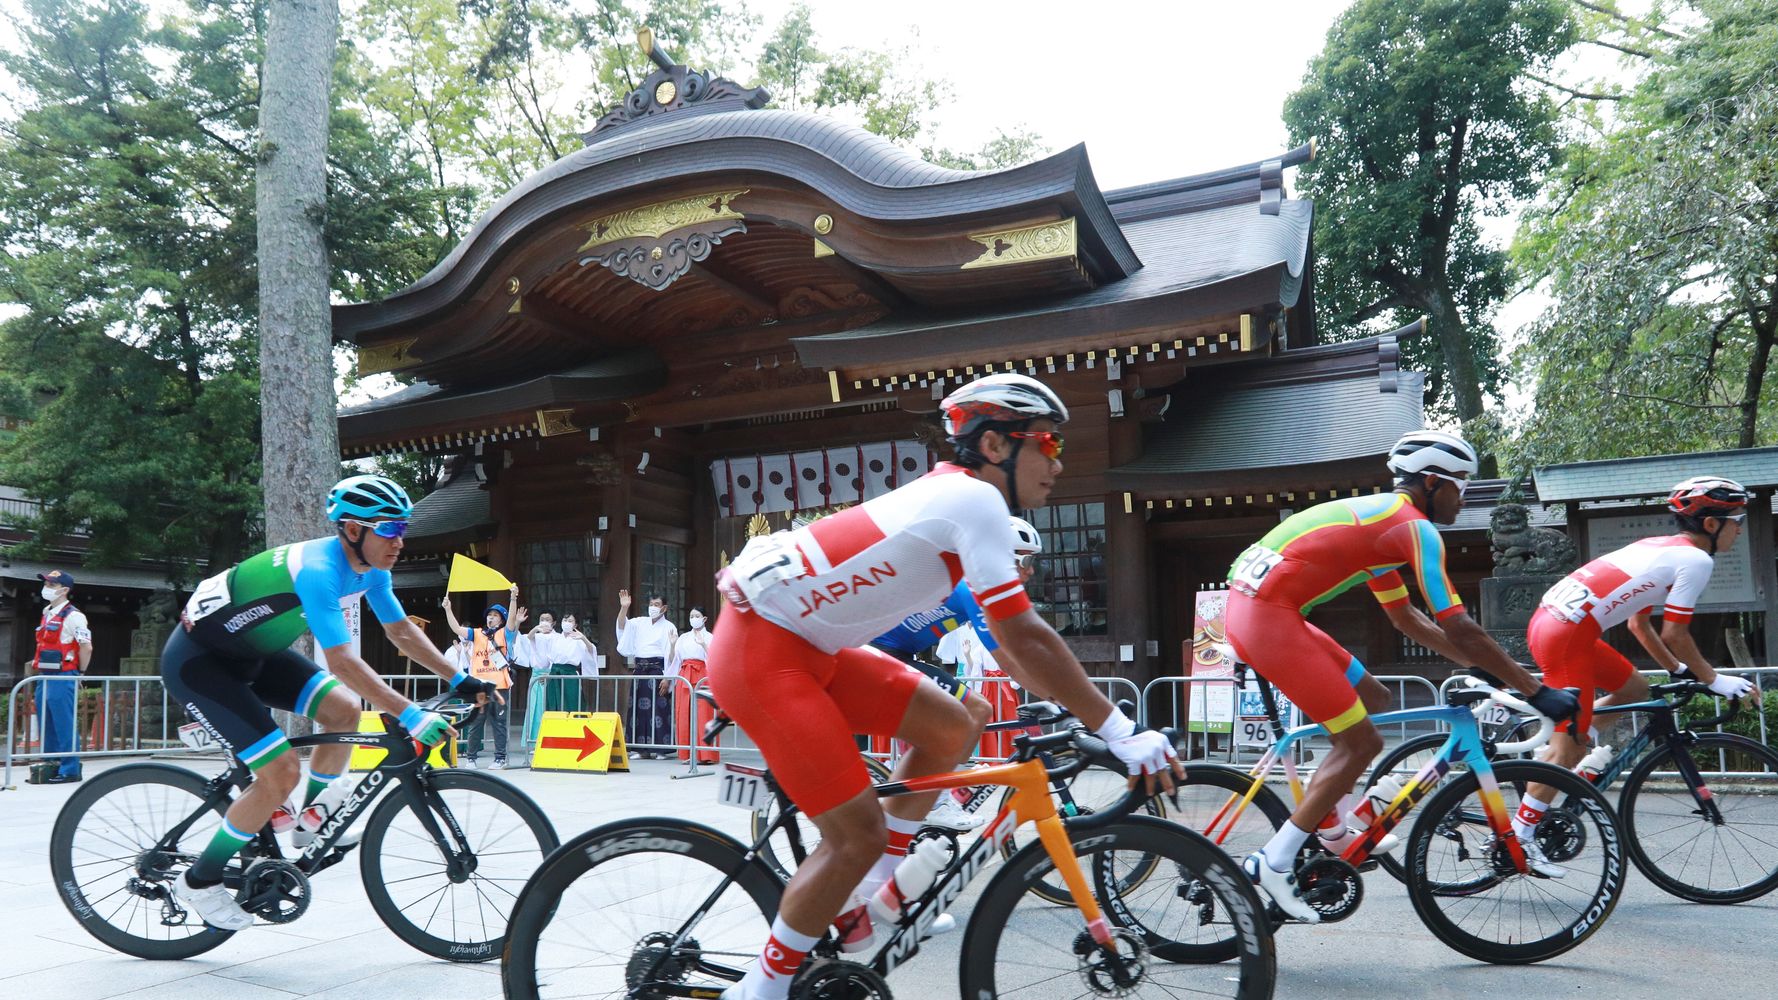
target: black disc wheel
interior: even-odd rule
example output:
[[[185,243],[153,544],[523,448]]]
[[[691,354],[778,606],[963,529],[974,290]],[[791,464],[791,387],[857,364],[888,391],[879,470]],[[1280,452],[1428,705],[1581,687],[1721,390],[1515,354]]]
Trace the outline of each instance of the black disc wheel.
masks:
[[[1107,949],[1086,928],[1078,908],[1058,906],[1029,891],[1033,881],[1050,875],[1054,864],[1040,842],[1034,842],[1008,861],[984,890],[971,915],[962,946],[961,995],[965,997],[1063,996],[1074,997],[1222,997],[1257,1000],[1271,997],[1277,973],[1271,931],[1262,914],[1259,899],[1238,866],[1201,836],[1163,820],[1136,816],[1102,828],[1068,831],[1076,853],[1113,931],[1114,949]],[[1153,872],[1129,890],[1120,889],[1122,871],[1153,864]]]
[[[1610,915],[1622,895],[1624,874],[1622,838],[1613,809],[1590,783],[1573,772],[1542,762],[1516,760],[1493,763],[1499,796],[1485,795],[1475,772],[1448,775],[1441,789],[1421,806],[1422,815],[1406,844],[1407,885],[1414,908],[1431,932],[1453,949],[1478,960],[1503,964],[1531,963],[1560,955],[1590,937]],[[1550,785],[1574,822],[1562,833],[1576,853],[1560,863],[1561,872],[1553,877],[1520,871],[1508,840],[1523,788],[1531,784]],[[1498,810],[1488,810],[1486,800],[1494,799]]]
[[[418,779],[427,783],[425,821],[413,806],[411,786],[391,788],[368,819],[360,851],[363,882],[373,908],[389,928],[406,943],[435,958],[469,962],[488,961],[499,954],[514,903],[527,880],[558,843],[554,828],[539,806],[525,794],[492,774],[436,769]],[[428,829],[428,819],[443,841]]]
[[[748,862],[743,845],[710,827],[673,819],[643,818],[609,824],[572,839],[549,857],[526,886],[513,913],[502,966],[506,1000],[527,1000],[714,995],[739,979],[758,958],[776,912],[784,884],[758,859]]]
[[[206,805],[206,780],[185,768],[145,762],[113,768],[87,780],[69,799],[58,815],[51,834],[50,859],[58,895],[82,927],[107,946],[139,958],[159,960],[187,959],[216,947],[233,934],[207,927],[197,915],[173,904],[168,886],[193,863],[220,827],[227,799]],[[163,846],[161,842],[179,824],[186,824],[182,835]],[[239,863],[231,863],[231,874],[239,880]]]
[[[1640,871],[1664,891],[1696,903],[1742,903],[1768,894],[1778,885],[1778,754],[1763,744],[1731,734],[1703,733],[1684,751],[1701,786],[1694,789],[1671,748],[1662,745],[1639,762],[1625,783],[1618,806],[1632,859]]]
[[[784,881],[788,881],[797,864],[791,847],[788,833],[781,829],[774,833],[761,849],[761,860]],[[779,806],[775,796],[766,809],[751,814],[751,840],[756,842],[779,816]],[[810,819],[799,811],[795,819],[805,858],[821,840],[820,831]],[[870,755],[860,755],[873,785],[890,780],[890,767]]]

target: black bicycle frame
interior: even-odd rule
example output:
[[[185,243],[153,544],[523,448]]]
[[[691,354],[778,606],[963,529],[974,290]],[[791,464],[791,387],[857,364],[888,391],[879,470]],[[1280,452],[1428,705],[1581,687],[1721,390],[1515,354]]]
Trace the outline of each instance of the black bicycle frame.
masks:
[[[1687,736],[1691,730],[1681,730],[1675,723],[1676,706],[1662,697],[1648,701],[1595,708],[1595,715],[1634,712],[1646,712],[1650,716],[1648,725],[1615,754],[1593,782],[1602,791],[1610,787],[1623,772],[1631,768],[1657,739],[1670,750],[1681,778],[1703,814],[1715,825],[1722,825],[1724,821],[1720,808],[1714,798],[1703,791],[1707,784],[1687,749]]]

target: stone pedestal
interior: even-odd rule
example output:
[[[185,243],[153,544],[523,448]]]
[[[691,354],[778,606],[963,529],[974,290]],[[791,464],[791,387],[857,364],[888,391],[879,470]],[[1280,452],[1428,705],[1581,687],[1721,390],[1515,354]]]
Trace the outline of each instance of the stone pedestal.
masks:
[[[170,623],[147,623],[132,631],[130,642],[130,655],[120,660],[120,674],[126,676],[151,676],[158,675],[160,654],[168,637],[177,625]]]
[[[1481,624],[1509,655],[1524,663],[1531,663],[1526,640],[1526,631],[1544,593],[1564,577],[1552,574],[1492,577],[1481,580]]]

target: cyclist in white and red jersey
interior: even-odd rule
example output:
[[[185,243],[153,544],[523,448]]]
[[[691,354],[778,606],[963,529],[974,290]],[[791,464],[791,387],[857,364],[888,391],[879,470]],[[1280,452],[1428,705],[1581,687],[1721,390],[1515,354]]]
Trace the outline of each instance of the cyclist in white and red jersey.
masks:
[[[1610,693],[1598,705],[1633,703],[1648,698],[1648,684],[1625,657],[1602,639],[1603,630],[1623,623],[1659,666],[1673,674],[1693,676],[1724,697],[1741,698],[1754,687],[1747,679],[1717,673],[1698,648],[1689,630],[1694,609],[1713,572],[1715,555],[1730,549],[1741,534],[1750,492],[1732,480],[1705,475],[1680,482],[1670,492],[1668,503],[1680,530],[1678,534],[1643,539],[1587,563],[1547,591],[1527,630],[1530,652],[1551,686],[1582,689],[1581,710],[1575,718],[1577,732],[1588,732],[1595,707],[1589,692],[1604,690]],[[1547,786],[1530,785],[1513,822],[1528,853],[1537,846],[1531,833],[1547,807],[1552,790]],[[1550,741],[1550,760],[1565,767],[1575,768],[1588,748],[1565,729],[1559,729]],[[1658,609],[1663,619],[1657,634],[1650,618]]]
[[[717,581],[733,612],[720,617],[709,655],[709,683],[723,708],[756,743],[783,789],[819,828],[823,839],[788,883],[760,961],[723,995],[731,1000],[781,1000],[808,951],[855,895],[865,899],[891,875],[938,793],[894,797],[879,804],[851,738],[854,733],[896,736],[913,746],[894,772],[898,780],[948,771],[963,760],[978,732],[960,701],[882,651],[861,647],[916,612],[935,607],[964,580],[987,616],[1016,680],[1061,702],[1102,737],[1133,775],[1145,774],[1165,790],[1184,775],[1163,735],[1139,729],[1097,690],[1061,638],[1035,611],[1020,583],[1008,510],[1044,505],[1059,473],[1066,408],[1053,392],[1035,379],[1009,374],[982,378],[954,392],[940,405],[957,460],[904,487],[800,528],[751,540]]]

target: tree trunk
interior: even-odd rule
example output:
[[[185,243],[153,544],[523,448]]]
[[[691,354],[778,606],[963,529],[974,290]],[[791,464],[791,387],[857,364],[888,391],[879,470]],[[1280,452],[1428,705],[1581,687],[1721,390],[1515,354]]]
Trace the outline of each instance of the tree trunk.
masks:
[[[1775,340],[1778,340],[1778,310],[1765,310],[1763,322],[1754,323],[1755,342],[1744,387],[1738,448],[1751,448],[1756,446],[1761,392]]]
[[[1484,412],[1484,399],[1478,370],[1469,343],[1468,335],[1453,293],[1448,287],[1440,287],[1434,290],[1427,303],[1428,318],[1433,334],[1437,337],[1446,366],[1448,387],[1461,424],[1467,427]],[[1498,475],[1496,458],[1489,454],[1482,456],[1477,478],[1492,478]]]
[[[323,234],[326,198],[325,159],[330,111],[329,88],[337,40],[337,0],[273,0],[269,5],[257,179],[263,477],[267,542],[276,545],[314,536],[324,530],[323,498],[339,471],[328,266]]]

